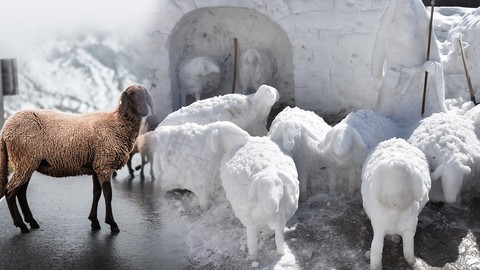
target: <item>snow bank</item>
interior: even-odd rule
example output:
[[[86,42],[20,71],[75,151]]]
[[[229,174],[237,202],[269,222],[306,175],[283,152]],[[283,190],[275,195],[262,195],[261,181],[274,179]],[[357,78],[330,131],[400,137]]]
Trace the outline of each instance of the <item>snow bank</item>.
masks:
[[[419,125],[415,129],[408,140],[409,143],[415,146],[425,153],[432,173],[431,176],[433,181],[430,199],[434,201],[456,202],[460,200],[461,191],[464,177],[470,174],[475,165],[480,163],[480,142],[475,133],[473,123],[470,119],[454,114],[448,113],[438,113],[422,120]],[[442,181],[435,181],[439,179]]]
[[[197,101],[170,114],[161,122],[159,126],[165,126],[178,125],[188,123],[206,124],[218,121],[230,121],[248,132],[252,135],[257,135],[262,136],[267,134],[267,118],[270,112],[271,107],[279,98],[278,92],[275,88],[265,85],[259,87],[256,93],[248,95],[236,94],[228,94]]]
[[[232,149],[226,153],[221,162],[221,177],[226,196],[237,216],[247,229],[247,240],[249,255],[256,255],[258,250],[257,235],[259,230],[269,229],[275,231],[275,241],[278,254],[284,254],[285,250],[284,230],[287,222],[294,214],[298,207],[299,189],[298,176],[293,159],[282,151],[279,146],[267,137],[252,137],[250,141],[239,149]]]
[[[215,122],[204,126],[193,123],[189,123],[178,126],[158,126],[155,131],[149,133],[149,142],[153,149],[155,157],[152,166],[154,166],[154,173],[160,180],[160,186],[165,191],[176,189],[187,189],[193,192],[199,198],[201,209],[207,209],[212,198],[218,196],[218,190],[221,186],[218,176],[218,172],[220,165],[220,160],[224,153],[231,148],[238,147],[246,143],[249,137],[247,133],[235,125],[229,122]]]
[[[414,246],[414,238],[419,214],[429,199],[428,195],[431,185],[428,163],[424,154],[418,149],[412,146],[402,139],[394,138],[380,143],[367,158],[363,167],[361,190],[364,208],[370,219],[374,234],[371,246],[370,257],[371,269],[382,269],[382,259],[384,236],[394,234],[398,234],[402,237],[404,257],[411,264],[415,263]]]
[[[298,172],[298,176],[300,184],[300,197],[302,201],[307,198],[311,179],[309,178],[311,171],[321,163],[318,145],[324,140],[327,133],[331,128],[321,117],[310,111],[303,110],[297,107],[293,108],[287,107],[276,116],[271,125],[268,135],[272,140],[282,147],[285,152],[290,152],[294,160]]]
[[[360,183],[358,174],[365,159],[372,149],[381,142],[399,135],[400,130],[397,124],[390,119],[383,117],[368,109],[364,109],[351,113],[327,133],[325,139],[319,146],[323,160],[327,163],[327,167],[329,187],[330,193],[341,192],[347,192],[353,195],[360,187]],[[340,176],[343,172],[347,172],[347,185],[342,185]]]

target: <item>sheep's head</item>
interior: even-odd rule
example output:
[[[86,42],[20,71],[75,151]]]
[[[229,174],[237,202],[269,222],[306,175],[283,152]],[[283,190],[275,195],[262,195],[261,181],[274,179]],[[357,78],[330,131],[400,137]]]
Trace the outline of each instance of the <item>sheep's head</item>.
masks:
[[[239,127],[234,124],[230,122],[225,122],[221,121],[210,124],[208,124],[212,126],[212,130],[209,136],[209,143],[211,150],[215,153],[227,151],[235,147],[239,147],[244,145],[249,141],[250,135]]]
[[[127,114],[127,109],[130,109],[133,113],[142,117],[147,116],[149,112],[148,106],[153,110],[153,104],[152,99],[148,92],[146,88],[140,85],[131,85],[125,89],[122,93],[120,98],[120,102],[118,111],[121,117],[123,117]]]
[[[259,87],[257,91],[254,95],[253,99],[255,103],[258,103],[270,108],[273,104],[279,100],[279,94],[277,90],[273,87],[264,84]]]
[[[422,200],[427,191],[423,189],[423,182],[421,174],[416,170],[413,165],[401,161],[391,162],[381,162],[371,176],[374,177],[373,189],[379,201],[390,208],[403,209],[416,201]]]
[[[360,134],[353,128],[347,125],[340,123],[328,132],[324,141],[319,144],[320,153],[324,159],[343,165],[350,165],[363,162],[366,156],[367,148]]]

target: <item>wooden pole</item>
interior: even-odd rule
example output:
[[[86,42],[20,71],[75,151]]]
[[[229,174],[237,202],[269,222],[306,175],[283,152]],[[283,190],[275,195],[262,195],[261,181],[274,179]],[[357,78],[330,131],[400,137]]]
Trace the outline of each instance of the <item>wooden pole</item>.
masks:
[[[233,71],[232,88],[232,93],[235,93],[236,83],[237,72],[238,58],[238,43],[237,38],[234,38],[234,56]]]
[[[466,59],[462,43],[462,41],[459,37],[459,44],[463,62],[464,69],[466,77],[467,83],[469,90],[470,98],[472,102],[476,105],[478,104],[476,101],[472,84],[471,80],[466,63]]]
[[[426,61],[429,61],[430,57],[431,41],[432,37],[433,23],[433,18],[434,12],[435,0],[431,0],[431,10],[429,28],[428,42],[427,51],[427,56]],[[425,104],[426,100],[428,76],[428,72],[425,72],[424,87],[423,91],[422,106],[421,114],[423,115],[425,111]]]

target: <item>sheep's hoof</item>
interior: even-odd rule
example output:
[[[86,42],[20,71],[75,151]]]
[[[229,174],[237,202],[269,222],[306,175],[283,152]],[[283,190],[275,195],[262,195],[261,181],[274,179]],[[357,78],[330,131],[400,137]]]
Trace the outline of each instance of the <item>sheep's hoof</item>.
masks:
[[[39,229],[40,227],[38,223],[34,220],[29,222],[31,230],[32,229]]]
[[[111,232],[114,233],[119,233],[120,231],[118,227],[118,226],[113,227],[112,225],[111,230]]]
[[[100,230],[101,228],[100,224],[99,223],[98,219],[94,218],[89,218],[90,221],[91,219],[91,229],[94,230]]]
[[[16,226],[20,228],[22,234],[23,233],[29,233],[30,231],[25,224],[19,224],[21,225]]]

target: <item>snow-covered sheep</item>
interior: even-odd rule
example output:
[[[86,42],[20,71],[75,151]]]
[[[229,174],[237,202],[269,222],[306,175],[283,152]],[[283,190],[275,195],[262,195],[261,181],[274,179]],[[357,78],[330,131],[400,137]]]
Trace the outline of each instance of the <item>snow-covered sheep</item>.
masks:
[[[177,70],[178,79],[180,87],[181,99],[181,106],[186,106],[186,99],[187,95],[193,95],[196,100],[200,100],[202,92],[207,91],[214,91],[218,89],[220,82],[220,69],[215,59],[207,56],[198,56],[196,57],[188,58],[184,60],[178,65]]]
[[[285,152],[290,152],[294,160],[298,173],[298,177],[300,184],[300,200],[306,199],[308,195],[307,191],[309,184],[309,175],[311,170],[320,163],[320,155],[318,145],[324,140],[327,133],[331,128],[321,117],[310,111],[303,110],[297,107],[293,108],[287,107],[277,115],[273,121],[268,134],[271,139],[283,148]]]
[[[267,125],[267,118],[274,103],[279,100],[279,93],[275,88],[265,85],[259,87],[256,93],[248,95],[236,94],[227,94],[197,101],[170,114],[161,122],[159,126],[166,126],[179,125],[187,123],[196,123],[202,125],[218,121],[230,121],[254,136],[263,136],[267,134],[266,123]]]
[[[249,142],[239,149],[232,149],[226,153],[221,162],[221,177],[226,196],[236,215],[246,228],[248,252],[252,256],[257,254],[257,235],[259,230],[266,229],[274,230],[276,247],[279,254],[284,254],[284,229],[288,220],[294,215],[298,206],[299,188],[297,173],[293,159],[282,151],[279,146],[267,137],[252,137]]]
[[[155,174],[160,180],[160,186],[165,191],[181,188],[190,190],[198,197],[201,208],[205,210],[209,207],[210,200],[215,196],[221,186],[218,174],[221,158],[226,151],[232,148],[240,146],[248,142],[249,134],[232,123],[223,121],[203,125],[192,123],[176,126],[163,126],[159,127],[154,131],[148,133],[149,143],[154,153],[155,157],[153,165]]]
[[[413,132],[408,140],[409,143],[415,146],[425,153],[432,173],[431,177],[433,181],[430,199],[436,201],[443,201],[452,203],[459,201],[463,184],[464,177],[470,174],[475,165],[480,163],[480,142],[475,133],[473,121],[465,117],[450,113],[437,113],[427,118],[423,119]],[[435,181],[439,179],[442,181]]]
[[[418,220],[418,215],[428,201],[428,195],[431,185],[428,163],[425,156],[420,150],[409,144],[403,139],[394,138],[380,143],[367,158],[363,167],[361,191],[364,208],[370,219],[374,234],[371,245],[370,258],[371,269],[382,269],[382,259],[384,236],[396,234],[402,236],[404,258],[411,264],[415,263],[414,246],[414,237]]]
[[[389,119],[379,115],[369,109],[362,109],[350,114],[328,132],[324,141],[319,144],[322,157],[327,166],[328,178],[328,185],[330,193],[334,193],[338,191],[340,183],[338,183],[337,174],[344,171],[348,173],[348,193],[352,195],[360,188],[360,182],[357,175],[363,164],[365,159],[371,150],[382,141],[398,136],[399,130],[396,123]]]
[[[276,65],[274,57],[270,55],[272,54],[261,50],[253,48],[250,48],[243,53],[240,57],[239,70],[239,85],[240,87],[239,92],[245,94],[250,94],[255,92],[257,88],[263,84],[270,84],[276,71]]]

